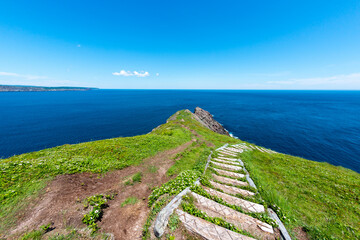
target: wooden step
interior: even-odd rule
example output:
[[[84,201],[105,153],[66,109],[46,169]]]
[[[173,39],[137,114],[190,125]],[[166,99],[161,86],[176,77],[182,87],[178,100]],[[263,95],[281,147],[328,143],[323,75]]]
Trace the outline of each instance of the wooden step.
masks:
[[[214,187],[219,189],[225,192],[226,193],[231,194],[235,194],[233,195],[239,194],[246,197],[247,196],[252,196],[256,194],[250,191],[246,190],[244,190],[239,188],[226,185],[215,182],[210,180],[210,182]]]
[[[224,228],[197,217],[191,215],[178,209],[177,208],[176,212],[179,217],[179,220],[183,223],[185,227],[188,231],[193,233],[204,239],[213,240],[236,240],[234,239],[243,240],[254,240],[254,238],[248,237]]]
[[[235,156],[233,157],[237,156],[237,154],[228,152],[228,151],[221,150],[218,152],[223,154],[226,155]]]
[[[270,225],[250,216],[218,203],[214,201],[193,192],[190,193],[195,199],[194,203],[197,208],[205,212],[208,216],[213,217],[223,218],[227,222],[233,224],[239,228],[248,232],[252,235],[262,240],[274,240],[275,238],[274,231],[271,225]]]
[[[242,167],[239,167],[231,165],[220,163],[216,163],[218,162],[211,161],[212,164],[218,167],[230,170],[237,171],[242,170]]]
[[[265,212],[265,209],[263,205],[255,203],[242,199],[235,197],[225,193],[220,192],[214,189],[206,187],[203,186],[203,189],[210,194],[221,198],[226,202],[229,204],[234,205],[241,207],[244,211],[250,212],[261,213]]]
[[[225,160],[232,161],[234,162],[235,161],[236,163],[237,159],[238,158],[230,158],[222,156],[218,156],[218,158]]]
[[[214,179],[223,183],[229,184],[237,186],[247,186],[250,185],[246,182],[241,181],[225,177],[216,175],[217,174],[212,174],[212,175]]]
[[[238,153],[242,153],[243,151],[243,149],[239,149],[232,147],[227,147],[229,148],[225,148],[225,150],[232,151]]]
[[[244,176],[246,175],[239,173],[237,173],[229,171],[219,169],[213,168],[211,169],[214,169],[217,173],[231,177],[240,178],[246,177]]]
[[[212,159],[221,163],[228,164],[240,165],[241,164],[237,161],[233,161],[225,160],[218,158],[214,158]]]

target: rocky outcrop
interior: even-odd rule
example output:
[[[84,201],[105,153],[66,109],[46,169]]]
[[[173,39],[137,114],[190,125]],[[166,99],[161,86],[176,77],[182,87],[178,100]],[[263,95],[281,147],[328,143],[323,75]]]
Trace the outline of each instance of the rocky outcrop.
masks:
[[[230,136],[229,132],[218,122],[213,118],[211,114],[207,111],[198,107],[196,107],[194,113],[194,115],[196,119],[197,120],[206,127],[215,132],[221,134]]]

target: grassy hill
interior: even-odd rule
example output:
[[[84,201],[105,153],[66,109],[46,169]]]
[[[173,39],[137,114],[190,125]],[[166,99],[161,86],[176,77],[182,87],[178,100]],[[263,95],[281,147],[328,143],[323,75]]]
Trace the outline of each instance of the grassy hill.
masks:
[[[31,239],[35,236],[52,239],[85,238],[82,232],[67,231],[72,228],[79,228],[81,222],[75,220],[82,218],[82,210],[74,209],[71,216],[75,219],[73,224],[55,228],[63,230],[57,233],[64,238],[52,238],[46,227],[15,231],[26,220],[27,212],[31,212],[52,191],[54,182],[61,180],[61,176],[80,176],[79,189],[86,188],[83,193],[79,190],[78,195],[72,195],[74,206],[88,200],[89,189],[108,177],[113,183],[117,178],[124,182],[111,185],[108,189],[117,192],[106,200],[102,197],[110,209],[121,199],[121,211],[126,211],[126,205],[136,206],[146,213],[141,224],[144,224],[143,235],[145,239],[155,215],[172,196],[186,187],[186,181],[179,184],[175,179],[192,179],[204,168],[208,154],[216,148],[226,143],[242,143],[243,141],[215,133],[205,127],[195,120],[189,111],[183,110],[173,115],[168,122],[158,127],[148,134],[132,137],[110,139],[71,145],[65,145],[0,160],[0,238],[12,236],[19,237],[26,231],[31,235],[23,235],[23,239]],[[240,155],[268,205],[275,205],[280,208],[279,212],[284,216],[286,226],[294,238],[303,239],[360,239],[360,175],[354,171],[324,163],[320,163],[284,154],[270,154],[258,151],[247,151]],[[171,184],[173,191],[161,191],[154,187],[163,184]],[[142,186],[145,195],[134,197],[139,191],[130,192]],[[100,225],[100,232],[109,228],[104,220]],[[92,193],[99,194],[106,190],[93,188]],[[160,159],[167,167],[161,170]],[[125,173],[130,175],[123,178]],[[153,178],[153,182],[146,181]]]

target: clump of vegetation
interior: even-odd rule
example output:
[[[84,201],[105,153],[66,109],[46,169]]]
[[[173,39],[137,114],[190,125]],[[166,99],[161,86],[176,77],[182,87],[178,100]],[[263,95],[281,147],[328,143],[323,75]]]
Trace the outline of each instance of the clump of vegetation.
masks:
[[[161,196],[165,194],[172,195],[178,194],[179,193],[186,188],[192,185],[200,175],[201,173],[197,171],[188,170],[181,173],[174,179],[164,184],[160,187],[154,189],[148,199],[149,199],[148,205],[150,206]]]
[[[40,240],[43,236],[45,234],[51,230],[53,229],[51,227],[52,223],[51,223],[44,225],[40,226],[38,230],[34,230],[24,234],[23,235],[23,236],[19,238],[22,240]]]
[[[151,165],[149,166],[148,167],[148,171],[151,173],[156,173],[158,171],[158,167],[154,166],[155,165]]]
[[[91,209],[88,213],[83,216],[82,221],[84,223],[90,228],[92,233],[94,233],[99,229],[97,223],[101,218],[103,214],[103,209],[109,206],[107,204],[108,200],[115,198],[114,197],[114,195],[105,195],[99,194],[97,195],[91,196],[85,199],[84,204],[84,208],[86,209],[90,207]]]
[[[173,214],[169,217],[168,226],[171,231],[175,231],[178,227],[180,221],[178,215],[174,214]]]
[[[141,182],[142,178],[142,174],[143,173],[139,172],[135,174],[134,174],[132,178],[133,183],[136,183]]]
[[[138,202],[138,198],[132,196],[130,197],[129,197],[126,199],[121,203],[121,207],[123,207],[127,205],[133,205],[137,203]]]
[[[125,182],[125,186],[133,185],[137,183],[140,183],[142,179],[142,174],[143,173],[139,172],[137,173],[136,173],[129,178],[131,179],[129,179]]]

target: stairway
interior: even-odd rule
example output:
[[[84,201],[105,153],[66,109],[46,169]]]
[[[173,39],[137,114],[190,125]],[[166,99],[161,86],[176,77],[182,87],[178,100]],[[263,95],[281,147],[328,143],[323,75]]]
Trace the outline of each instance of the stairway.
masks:
[[[192,188],[183,202],[183,204],[193,204],[197,210],[202,211],[200,215],[180,207],[175,212],[187,230],[203,239],[230,240],[240,239],[241,240],[259,239],[270,240],[279,239],[280,235],[271,225],[258,219],[267,214],[263,205],[259,203],[261,200],[256,189],[251,187],[245,177],[247,173],[238,159],[238,154],[244,151],[254,150],[265,151],[265,149],[260,149],[249,147],[244,144],[235,144],[237,145],[227,146],[217,150],[216,157],[211,159],[206,174],[210,179],[202,184]],[[216,219],[222,220],[217,223]],[[226,224],[221,223],[223,220]]]

